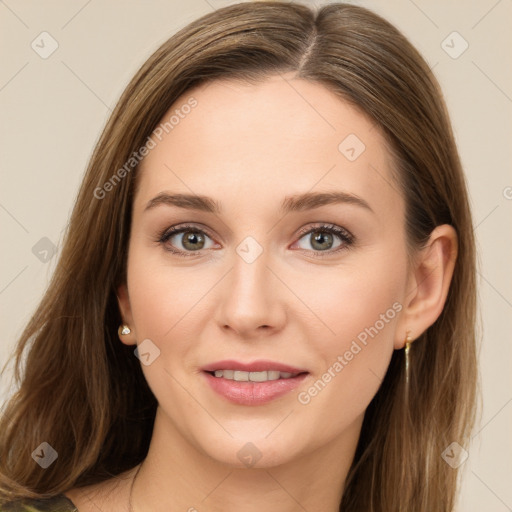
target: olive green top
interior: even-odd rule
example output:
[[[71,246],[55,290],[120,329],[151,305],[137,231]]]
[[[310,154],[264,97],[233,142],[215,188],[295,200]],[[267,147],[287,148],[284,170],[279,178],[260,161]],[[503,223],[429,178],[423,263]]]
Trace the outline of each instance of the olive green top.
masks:
[[[0,512],[78,512],[78,509],[65,495],[61,494],[52,498],[42,499],[27,499],[10,502],[0,506]]]

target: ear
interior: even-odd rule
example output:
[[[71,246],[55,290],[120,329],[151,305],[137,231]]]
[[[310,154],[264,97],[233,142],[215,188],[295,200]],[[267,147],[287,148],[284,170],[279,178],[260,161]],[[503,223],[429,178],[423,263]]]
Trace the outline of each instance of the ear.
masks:
[[[410,272],[407,284],[407,290],[404,302],[404,309],[397,332],[399,337],[395,340],[395,349],[403,349],[408,330],[413,340],[417,338],[433,324],[440,315],[444,307],[452,278],[458,251],[458,239],[455,229],[450,225],[439,225],[432,231],[427,244],[415,257],[413,267]]]
[[[119,334],[120,341],[127,345],[136,345],[136,335],[135,330],[129,297],[127,286],[124,282],[117,289],[117,293],[118,305],[123,323],[129,327],[131,331],[129,334]]]

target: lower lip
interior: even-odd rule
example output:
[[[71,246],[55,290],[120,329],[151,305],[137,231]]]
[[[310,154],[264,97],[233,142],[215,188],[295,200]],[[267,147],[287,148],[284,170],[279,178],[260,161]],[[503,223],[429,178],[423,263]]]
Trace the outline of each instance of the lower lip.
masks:
[[[207,372],[203,372],[208,383],[214,391],[221,395],[231,402],[240,405],[259,405],[267,403],[290,392],[298,387],[308,374],[304,373],[297,376],[286,379],[279,379],[271,381],[262,382],[238,381],[216,377]]]

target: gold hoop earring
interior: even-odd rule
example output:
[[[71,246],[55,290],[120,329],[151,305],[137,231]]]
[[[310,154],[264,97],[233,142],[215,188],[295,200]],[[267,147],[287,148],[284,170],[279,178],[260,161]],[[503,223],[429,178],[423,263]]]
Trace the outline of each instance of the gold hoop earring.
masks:
[[[119,326],[118,331],[119,336],[121,336],[126,335],[131,333],[131,330],[128,325],[124,324],[123,324]]]
[[[410,347],[413,340],[410,335],[410,331],[407,331],[407,333],[405,343],[405,364],[406,382],[407,386],[409,382],[409,372],[410,374],[409,365],[409,357]]]

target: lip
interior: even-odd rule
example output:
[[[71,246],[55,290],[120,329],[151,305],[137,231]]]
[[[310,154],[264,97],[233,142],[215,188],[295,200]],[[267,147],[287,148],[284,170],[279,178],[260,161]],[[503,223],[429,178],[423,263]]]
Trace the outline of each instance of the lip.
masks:
[[[309,374],[305,373],[286,379],[281,379],[263,382],[241,381],[232,380],[216,377],[205,370],[202,374],[212,389],[220,395],[232,403],[240,405],[254,406],[265,404],[284,395],[297,388]],[[223,369],[232,369],[225,367]]]
[[[307,370],[268,360],[257,360],[250,363],[246,363],[233,360],[223,360],[209,364],[201,368],[204,372],[209,372],[217,370],[238,370],[250,372],[267,371],[275,371],[286,372],[294,374],[307,372]]]

